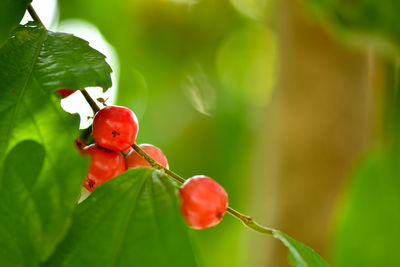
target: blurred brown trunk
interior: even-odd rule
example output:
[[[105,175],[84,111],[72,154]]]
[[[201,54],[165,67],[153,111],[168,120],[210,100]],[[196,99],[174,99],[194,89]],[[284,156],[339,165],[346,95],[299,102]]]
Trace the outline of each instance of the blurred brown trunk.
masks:
[[[266,134],[259,138],[260,149],[256,154],[258,171],[255,175],[253,206],[264,207],[264,211],[254,210],[257,219],[270,226],[280,229],[313,248],[324,257],[329,259],[329,239],[336,205],[344,180],[355,157],[359,155],[369,138],[371,123],[371,61],[366,52],[358,52],[344,47],[336,41],[318,24],[310,22],[298,1],[286,0],[277,2],[275,24],[279,40],[280,64],[280,76],[273,99],[262,125]],[[247,266],[287,266],[287,249],[277,241],[267,241],[263,238],[254,236],[251,241],[250,249],[257,254]]]

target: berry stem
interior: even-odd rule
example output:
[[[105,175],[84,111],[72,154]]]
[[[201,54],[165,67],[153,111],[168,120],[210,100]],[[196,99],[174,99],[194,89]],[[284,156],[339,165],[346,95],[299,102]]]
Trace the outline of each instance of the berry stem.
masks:
[[[250,217],[241,213],[230,207],[228,207],[227,212],[234,217],[242,221],[242,223],[250,229],[256,232],[268,235],[273,235],[274,230],[273,229],[262,226],[256,222]],[[158,163],[152,158],[142,149],[136,144],[132,144],[132,148],[148,162],[150,163],[152,167],[158,169],[163,170],[166,174],[179,183],[182,184],[186,181],[183,177],[164,167]]]
[[[275,230],[262,226],[254,221],[251,217],[243,214],[237,211],[230,207],[228,207],[226,212],[243,222],[242,223],[250,229],[256,232],[263,234],[270,235],[272,236]],[[164,167],[157,162],[142,149],[138,145],[134,143],[131,147],[141,156],[154,168],[162,171],[178,183],[182,184],[187,180],[182,177],[174,172]],[[96,103],[87,92],[86,90],[82,89],[81,91],[86,100],[89,104],[93,111],[95,115],[100,109]]]
[[[37,14],[33,8],[31,4],[29,4],[28,7],[28,9],[27,9],[29,13],[33,20],[37,22],[43,26],[44,26],[44,25]]]
[[[271,228],[265,227],[259,224],[252,219],[252,217],[250,217],[239,212],[230,207],[228,207],[227,210],[228,213],[234,217],[242,221],[242,223],[250,229],[256,232],[262,233],[268,235],[273,235],[273,233],[275,230]]]
[[[165,173],[176,181],[182,184],[182,182],[183,184],[186,180],[177,174],[164,167],[157,162],[152,158],[142,149],[136,144],[133,144],[132,147],[137,153],[141,156],[149,163],[150,163],[153,168],[159,169],[164,171],[164,173]]]
[[[88,103],[91,107],[94,113],[94,115],[100,110],[99,106],[96,103],[91,97],[85,89],[84,89],[80,90],[80,91]]]

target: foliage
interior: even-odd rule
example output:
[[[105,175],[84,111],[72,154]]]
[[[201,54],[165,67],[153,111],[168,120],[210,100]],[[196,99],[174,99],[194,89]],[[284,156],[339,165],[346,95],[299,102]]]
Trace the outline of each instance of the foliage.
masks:
[[[177,201],[176,187],[167,177],[159,171],[148,168],[141,168],[130,170],[102,185],[85,201],[78,207],[75,213],[73,224],[66,238],[48,263],[48,266],[155,266],[180,266],[184,267],[197,266],[195,260],[185,226],[179,212]]]
[[[0,265],[5,266],[36,266],[47,258],[64,236],[71,222],[71,213],[79,196],[82,178],[85,172],[85,166],[86,160],[82,160],[73,149],[66,147],[64,152],[47,150],[44,146],[31,140],[18,143],[7,155],[1,172],[0,201],[0,238],[1,242]],[[71,170],[70,164],[76,164]]]
[[[28,138],[37,140],[47,146],[49,151],[61,151],[66,143],[58,140],[71,140],[77,131],[76,119],[62,111],[54,93],[57,89],[64,88],[78,89],[90,86],[100,86],[105,89],[111,86],[110,74],[111,69],[104,61],[103,55],[89,47],[85,41],[68,34],[51,32],[34,23],[16,28],[12,38],[0,49],[0,78],[2,82],[0,94],[0,114],[2,118],[0,125],[0,131],[2,135],[0,142],[0,159],[4,158],[5,153],[10,146],[20,141]]]
[[[329,25],[339,36],[339,40],[346,40],[361,45],[365,45],[365,40],[371,45],[375,45],[382,52],[386,54],[391,50],[397,56],[400,48],[400,24],[398,21],[398,11],[400,8],[400,2],[396,0],[383,1],[367,0],[350,1],[342,0],[306,0],[307,8],[321,19],[325,23]]]
[[[29,4],[33,0],[2,0],[0,3],[0,48],[11,33],[12,29],[17,26],[18,26]]]
[[[35,229],[18,239],[18,243],[26,244],[26,247],[15,244],[14,253],[7,253],[7,257],[12,257],[21,264],[31,265],[46,259],[61,240],[70,224],[71,213],[79,196],[80,186],[87,162],[80,157],[73,147],[73,140],[78,132],[78,118],[67,114],[62,110],[54,91],[60,88],[78,88],[97,85],[107,88],[111,83],[109,75],[111,70],[104,61],[104,56],[87,46],[87,42],[67,34],[53,33],[34,23],[18,27],[8,41],[0,50],[0,77],[2,81],[0,93],[0,131],[1,135],[0,146],[1,172],[3,173],[1,195],[7,197],[6,192],[10,194],[2,207],[3,235],[8,235],[26,227],[15,222],[26,223],[23,218],[29,220]],[[38,164],[34,168],[42,167],[30,175],[22,169],[28,168],[35,156]],[[13,211],[14,204],[29,207],[17,214]],[[36,141],[36,146],[29,143],[18,143],[27,139]],[[10,164],[11,159],[15,159],[20,165]],[[6,154],[12,146],[14,148],[5,160]],[[11,214],[18,215],[13,223]],[[20,177],[23,173],[27,177]],[[43,159],[39,156],[44,153]]]
[[[102,87],[104,91],[111,86],[110,69],[101,53],[88,46],[86,41],[69,34],[48,31],[43,25],[33,22],[15,27],[30,1],[3,1],[1,10],[10,10],[0,28],[0,41],[9,39],[0,49],[0,137],[0,265],[25,266],[104,266],[197,266],[199,259],[177,209],[176,184],[160,171],[148,168],[131,170],[104,184],[81,205],[76,205],[88,161],[73,148],[73,141],[78,135],[78,123],[77,116],[65,113],[61,108],[55,91],[60,88],[81,89],[92,86]],[[233,88],[237,95],[224,100],[227,106],[232,99],[246,108],[250,104],[243,100],[247,88],[256,85],[253,102],[263,98],[268,100],[273,81],[276,52],[273,34],[262,27],[243,27],[252,30],[235,33],[231,36],[229,27],[218,25],[217,32],[229,35],[219,53],[218,71],[212,79],[219,79],[225,90]],[[315,251],[279,231],[273,231],[273,236],[289,248],[291,263],[295,266],[329,266]],[[374,32],[366,21],[368,12],[355,15],[338,5],[343,12],[336,20],[347,28],[361,28],[385,38],[397,32],[397,28],[385,22],[380,9],[373,13],[376,20],[382,21]],[[247,132],[236,131],[236,140],[231,134],[237,125],[237,115],[243,110],[234,108],[220,136],[226,142],[220,142],[233,153],[241,149],[232,142],[245,137]],[[154,78],[152,85],[170,81],[169,86],[175,86],[183,75],[169,77],[176,70],[172,68],[163,73],[166,62],[175,60],[181,46],[173,56],[166,50],[158,50],[160,58],[156,71],[161,81]],[[189,40],[193,48],[199,48],[199,52],[194,61],[214,55],[206,47],[224,40],[216,37],[199,44],[186,36],[176,36],[180,45]],[[139,61],[143,63],[144,74],[154,71],[151,64],[146,65],[146,54],[150,51],[157,51],[158,39],[145,39],[138,47],[152,46]],[[178,69],[183,70],[193,62],[187,50],[187,55],[176,63]],[[243,41],[245,58],[236,55],[238,41]],[[365,6],[356,8],[361,11],[373,9],[372,1],[365,1]],[[342,229],[342,236],[360,229],[350,227]],[[169,38],[162,34],[163,28],[158,28],[160,41]],[[325,10],[318,1],[314,0],[313,6]],[[253,54],[252,46],[256,42],[260,49]],[[202,68],[197,72],[188,76],[202,76]],[[140,82],[131,82],[146,87],[139,74]],[[214,162],[220,172],[229,173]],[[127,78],[132,76],[125,74],[124,80],[128,85]],[[120,102],[130,102],[120,96]],[[233,14],[232,21],[240,21]],[[243,66],[247,68],[247,72],[240,71]],[[394,37],[390,42],[398,43]],[[265,62],[265,56],[272,59]],[[150,28],[154,25],[147,21]],[[128,92],[129,96],[136,93]],[[203,21],[194,24],[207,23]]]
[[[289,257],[290,261],[294,266],[299,267],[305,267],[320,266],[329,267],[329,264],[316,253],[315,251],[285,234],[279,231],[274,231],[273,236],[281,241],[289,250]]]
[[[384,104],[383,136],[378,147],[364,155],[358,164],[346,191],[340,203],[334,243],[334,252],[335,266],[400,266],[400,261],[399,257],[389,257],[386,255],[395,255],[398,249],[398,240],[400,236],[400,231],[398,227],[400,219],[396,212],[400,207],[400,181],[399,177],[400,155],[400,96],[398,92],[399,87],[398,78],[400,73],[394,62],[390,61],[385,64],[385,72],[386,82],[384,88]]]
[[[381,151],[368,155],[358,168],[344,200],[337,228],[337,233],[335,243],[335,266],[400,266],[400,261],[398,257],[389,257],[386,255],[395,255],[397,248],[397,241],[400,236],[400,232],[398,226],[400,223],[400,217],[392,210],[397,210],[400,205],[400,186],[398,176],[400,160],[398,152],[392,153],[385,151]],[[366,245],[360,246],[361,241]]]
[[[43,263],[47,266],[121,265],[158,266],[197,266],[195,256],[178,210],[175,184],[159,171],[147,168],[131,170],[99,187],[93,195],[81,205],[77,206],[79,192],[87,165],[87,159],[82,158],[74,148],[72,140],[78,135],[77,117],[63,112],[59,105],[59,99],[54,92],[59,88],[80,89],[90,86],[100,86],[105,90],[111,86],[110,74],[111,70],[104,60],[104,56],[89,46],[87,42],[72,35],[48,31],[42,25],[31,22],[16,29],[0,51],[0,63],[2,86],[0,93],[0,135],[1,182],[0,193],[0,243],[2,248],[0,258],[1,265],[26,266],[37,266]],[[326,264],[315,252],[277,231],[273,234],[288,246],[297,266],[322,266]]]

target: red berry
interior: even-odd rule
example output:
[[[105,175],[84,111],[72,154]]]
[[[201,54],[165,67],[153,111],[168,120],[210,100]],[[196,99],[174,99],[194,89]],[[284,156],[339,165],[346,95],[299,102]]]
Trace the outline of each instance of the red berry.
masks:
[[[91,192],[95,190],[96,186],[122,173],[126,170],[124,156],[120,153],[106,150],[94,144],[86,147],[82,151],[83,154],[88,154],[91,158],[90,166],[84,182],[84,185],[87,190]]]
[[[97,144],[102,147],[114,151],[123,151],[129,148],[135,141],[138,130],[138,122],[135,114],[129,109],[125,107],[115,106],[107,106],[96,113],[93,123],[93,132],[92,130],[93,137]]]
[[[150,144],[142,144],[138,146],[142,149],[159,164],[166,168],[168,168],[168,163],[166,158],[162,151],[158,148]],[[147,167],[151,167],[151,165],[142,157],[134,150],[131,150],[126,157],[126,167],[129,168]]]
[[[181,209],[183,216],[190,227],[197,229],[202,229],[211,227],[216,225],[221,221],[228,206],[228,197],[226,192],[222,186],[212,179],[206,176],[198,175],[186,180],[184,184],[181,186],[179,191],[182,202],[181,203]]]
[[[67,97],[76,91],[77,90],[67,89],[60,89],[55,91],[60,94],[62,98],[66,98]]]

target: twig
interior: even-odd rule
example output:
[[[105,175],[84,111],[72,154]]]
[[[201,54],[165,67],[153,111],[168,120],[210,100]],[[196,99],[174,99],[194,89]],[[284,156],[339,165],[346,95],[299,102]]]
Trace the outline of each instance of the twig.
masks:
[[[261,233],[269,235],[272,235],[274,230],[270,228],[264,227],[255,222],[252,218],[237,211],[230,207],[228,207],[227,212],[234,217],[242,221],[244,225],[251,229],[252,230]],[[148,162],[150,163],[153,168],[159,169],[163,170],[166,174],[179,183],[183,184],[186,180],[182,177],[170,170],[164,167],[158,163],[150,156],[136,144],[132,144],[132,148]]]
[[[99,107],[96,103],[91,97],[85,89],[81,89],[83,90],[80,90],[82,94],[85,98],[88,103],[91,107],[95,115],[100,109]]]
[[[28,9],[27,9],[29,13],[33,20],[44,26],[44,25],[37,14],[33,8],[31,4],[29,4]]]

